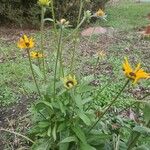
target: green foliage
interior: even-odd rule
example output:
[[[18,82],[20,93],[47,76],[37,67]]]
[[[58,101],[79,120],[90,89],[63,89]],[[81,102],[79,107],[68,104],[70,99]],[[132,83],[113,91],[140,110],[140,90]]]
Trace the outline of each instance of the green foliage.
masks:
[[[81,2],[80,0],[60,0],[56,1],[58,2],[54,1],[55,9],[55,11],[57,15],[57,19],[58,17],[59,19],[64,18],[70,21],[73,26],[75,26],[77,23],[77,19],[75,18],[78,18],[79,10]],[[82,17],[84,12],[84,11],[89,10],[93,13],[95,13],[99,8],[104,9],[104,8],[106,4],[109,0],[82,0],[83,4]]]
[[[3,24],[9,22],[15,23],[16,24],[22,27],[23,26],[31,25],[37,27],[40,23],[40,8],[37,4],[37,0],[28,0],[24,1],[18,0],[10,1],[12,0],[4,0],[0,1],[0,23]],[[76,19],[78,16],[80,4],[80,0],[57,0],[59,1],[54,1],[54,7],[57,21],[63,18],[64,18],[68,20],[72,23],[73,27],[77,22]],[[82,1],[84,2],[84,10],[83,12],[87,10],[90,10],[94,12],[98,10],[100,8],[104,8],[105,5],[108,0],[98,0],[100,1],[91,0],[91,2]],[[45,16],[52,17],[51,10],[52,9],[49,9],[46,14],[47,15]]]
[[[114,54],[107,60],[114,69],[114,76],[110,76],[112,81],[108,80],[109,75],[102,75],[97,78],[95,74],[86,76],[85,75],[77,74],[77,84],[70,88],[70,85],[74,81],[63,83],[69,87],[68,89],[63,84],[62,78],[69,74],[71,74],[77,70],[78,66],[72,69],[63,66],[61,60],[65,53],[63,50],[65,49],[65,38],[68,34],[63,35],[62,32],[65,27],[60,23],[60,29],[56,29],[56,33],[54,37],[58,36],[59,42],[55,41],[56,45],[53,44],[55,52],[50,51],[51,58],[47,54],[45,58],[41,58],[31,61],[31,72],[25,67],[30,65],[26,63],[26,59],[24,59],[24,63],[21,63],[22,59],[17,59],[15,63],[9,62],[12,66],[9,68],[10,74],[13,72],[22,77],[23,81],[20,81],[27,93],[31,93],[38,97],[37,99],[30,109],[32,122],[31,127],[29,130],[28,135],[34,142],[31,148],[33,150],[74,150],[78,149],[81,150],[110,150],[115,149],[128,150],[128,145],[127,141],[131,133],[131,146],[137,149],[145,149],[149,146],[142,141],[137,141],[140,137],[145,137],[150,134],[149,127],[149,106],[143,102],[141,108],[138,104],[138,109],[132,109],[136,112],[139,119],[137,122],[132,120],[126,115],[123,117],[118,111],[124,109],[126,103],[131,104],[125,100],[129,100],[128,89],[124,95],[123,93],[125,82],[127,83],[121,73],[121,58],[116,58]],[[73,41],[71,38],[66,41],[74,43],[78,37],[75,33],[76,29],[68,35],[73,35]],[[12,96],[2,89],[3,94],[8,100]],[[5,81],[7,77],[3,76],[9,72],[5,68],[5,64],[3,64],[4,75],[2,75]],[[96,80],[102,81],[100,85],[94,86],[93,83]],[[57,61],[57,55],[58,57],[58,65],[55,66],[54,62]],[[43,43],[49,41],[48,39],[40,42]],[[72,56],[72,51],[66,56]],[[36,92],[39,87],[40,94]],[[45,45],[42,45],[43,50],[45,50]],[[13,77],[12,78],[8,78],[8,80],[12,81]],[[16,67],[16,63],[18,63],[19,68]],[[41,40],[44,39],[41,33]],[[30,49],[25,49],[24,52],[26,52]],[[137,134],[132,136],[132,132]],[[28,75],[27,82],[25,80]],[[144,117],[140,115],[144,113]],[[120,102],[116,103],[118,99]],[[42,64],[45,63],[46,67]],[[76,42],[74,46],[76,48]],[[136,142],[138,143],[136,148]],[[47,63],[50,62],[50,65]],[[34,79],[35,85],[33,82]]]
[[[40,10],[36,3],[38,2],[35,0],[30,1],[30,0],[23,1],[19,0],[13,0],[15,1],[7,0],[2,0],[0,3],[0,22],[1,24],[9,22],[11,22],[21,26],[24,26],[28,24],[37,25],[37,23],[39,23],[40,14]]]

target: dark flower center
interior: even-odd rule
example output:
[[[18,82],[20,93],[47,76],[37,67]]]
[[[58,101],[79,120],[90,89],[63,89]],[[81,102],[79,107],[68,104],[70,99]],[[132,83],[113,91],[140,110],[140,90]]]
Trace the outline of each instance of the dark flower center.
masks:
[[[72,85],[74,85],[73,81],[70,81],[70,80],[66,82],[67,87],[70,87],[70,83]]]
[[[28,48],[30,44],[29,43],[29,42],[26,42],[25,44]]]
[[[130,72],[129,75],[132,77],[136,77],[136,74],[134,72]]]
[[[37,52],[35,56],[38,57],[39,55]]]

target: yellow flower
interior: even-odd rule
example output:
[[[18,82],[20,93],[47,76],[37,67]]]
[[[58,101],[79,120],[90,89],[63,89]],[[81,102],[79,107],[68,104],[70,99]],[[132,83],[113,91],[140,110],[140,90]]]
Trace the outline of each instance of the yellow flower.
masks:
[[[30,53],[31,58],[42,58],[43,56],[43,54],[38,52],[33,51],[31,52]]]
[[[50,0],[39,0],[38,3],[40,6],[49,6],[50,2]]]
[[[150,78],[150,74],[145,72],[140,66],[140,62],[134,70],[133,70],[129,63],[127,58],[125,58],[125,62],[123,64],[123,70],[126,76],[131,79],[133,80],[133,84],[137,83],[138,80],[142,79],[146,79]]]
[[[25,35],[23,35],[19,40],[17,44],[18,47],[22,49],[31,48],[33,48],[35,44],[33,40],[33,38],[29,38]]]
[[[106,52],[103,50],[99,51],[97,53],[98,58],[100,59],[105,57],[106,56]]]
[[[101,9],[100,9],[96,12],[96,16],[99,17],[104,17],[105,16],[105,12]]]
[[[69,76],[64,77],[63,79],[64,85],[67,89],[71,89],[72,88],[76,85],[77,85],[77,81],[75,77],[76,76],[67,75]]]

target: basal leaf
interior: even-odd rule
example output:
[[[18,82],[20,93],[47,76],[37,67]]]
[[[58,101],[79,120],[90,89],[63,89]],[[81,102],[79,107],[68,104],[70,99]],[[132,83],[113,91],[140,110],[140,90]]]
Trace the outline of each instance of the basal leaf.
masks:
[[[81,128],[78,126],[74,127],[72,127],[72,129],[75,134],[80,140],[82,143],[87,143],[85,135]]]
[[[135,126],[133,129],[133,130],[138,132],[142,134],[150,135],[150,128],[143,126]]]
[[[69,137],[68,137],[62,140],[60,143],[67,143],[78,140],[75,138],[77,137],[71,136]]]

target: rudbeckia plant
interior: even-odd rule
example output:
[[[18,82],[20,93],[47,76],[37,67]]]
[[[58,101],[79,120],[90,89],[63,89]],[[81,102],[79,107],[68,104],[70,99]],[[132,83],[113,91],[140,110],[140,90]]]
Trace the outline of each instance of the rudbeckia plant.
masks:
[[[125,136],[129,136],[130,132],[127,134],[123,132],[120,135],[120,129],[124,125],[113,124],[112,119],[116,118],[117,112],[113,112],[113,107],[125,90],[130,86],[137,83],[142,79],[150,79],[150,74],[144,71],[139,63],[133,70],[126,57],[123,63],[123,70],[120,74],[124,73],[125,77],[121,75],[123,83],[119,89],[113,96],[109,96],[106,98],[110,101],[104,106],[100,106],[98,101],[101,101],[101,94],[108,84],[104,87],[98,86],[94,86],[93,82],[98,78],[93,74],[85,77],[81,71],[80,74],[76,64],[77,63],[75,58],[78,42],[79,29],[83,23],[91,19],[92,16],[90,11],[84,12],[84,16],[82,18],[83,1],[81,0],[81,5],[79,9],[79,14],[77,19],[78,25],[68,34],[65,29],[70,27],[69,21],[63,18],[56,22],[53,4],[53,0],[39,0],[38,3],[41,7],[41,17],[40,40],[40,48],[36,47],[38,41],[34,38],[24,35],[17,41],[17,48],[24,49],[27,54],[34,84],[30,78],[31,86],[29,87],[31,91],[33,86],[33,94],[36,95],[37,99],[33,104],[31,108],[31,127],[26,136],[21,136],[29,141],[30,149],[35,150],[101,150],[117,146],[116,150],[118,150],[124,146],[124,150],[129,150],[133,148],[141,134],[136,128],[131,135],[128,142]],[[52,56],[50,60],[48,56],[44,44],[44,25],[46,19],[53,22],[55,33],[55,43],[52,44],[55,46],[55,51],[50,53]],[[64,44],[71,41],[73,44],[73,48],[69,50],[69,59],[65,60],[64,57]],[[99,51],[98,53],[96,65],[97,66],[99,61],[107,55],[104,51]],[[145,131],[149,126],[150,120],[146,112],[146,120],[143,124],[144,128],[140,129]],[[45,13],[47,9],[51,9],[54,18],[45,18]],[[105,12],[100,9],[94,14],[98,17],[105,17]],[[66,65],[62,64],[66,61],[68,61]],[[143,107],[147,109],[148,105]],[[121,144],[118,144],[118,139]],[[49,67],[50,62],[51,66]]]

